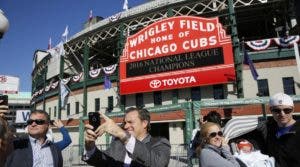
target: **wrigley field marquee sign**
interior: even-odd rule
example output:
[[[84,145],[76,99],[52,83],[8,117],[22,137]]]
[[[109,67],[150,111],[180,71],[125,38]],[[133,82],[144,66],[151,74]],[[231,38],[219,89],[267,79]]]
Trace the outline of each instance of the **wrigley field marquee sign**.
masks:
[[[231,39],[226,33],[221,24],[219,23],[218,18],[206,18],[187,16],[180,16],[165,19],[154,23],[146,27],[137,33],[127,38],[123,53],[120,59],[120,95],[144,92],[148,92],[206,85],[218,84],[231,82],[235,80],[235,75]]]

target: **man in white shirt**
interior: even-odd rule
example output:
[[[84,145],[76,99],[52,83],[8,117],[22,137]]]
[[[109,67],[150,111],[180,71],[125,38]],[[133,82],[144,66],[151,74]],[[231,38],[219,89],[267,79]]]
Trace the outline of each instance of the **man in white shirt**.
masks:
[[[49,114],[42,110],[35,110],[30,113],[29,118],[27,121],[28,132],[28,136],[22,137],[24,138],[19,138],[14,141],[14,150],[9,156],[6,162],[5,166],[10,167],[22,166],[23,167],[38,167],[42,166],[53,167],[63,167],[63,160],[60,149],[51,142],[46,136],[50,123],[50,119]]]
[[[110,167],[108,166],[119,167],[129,166],[133,167],[138,166],[143,166],[164,167],[168,165],[170,157],[170,145],[168,140],[164,138],[154,138],[148,133],[150,129],[150,113],[145,109],[141,109],[132,107],[126,110],[124,120],[123,129],[116,124],[113,120],[109,118],[104,114],[100,113],[102,118],[106,121],[94,131],[91,125],[86,125],[85,138],[85,145],[86,153],[83,157],[83,160],[87,162],[90,165],[97,166],[101,166]],[[98,137],[103,135],[104,133],[108,133],[114,137],[115,139],[107,150],[103,151],[98,149],[95,145],[95,141]]]

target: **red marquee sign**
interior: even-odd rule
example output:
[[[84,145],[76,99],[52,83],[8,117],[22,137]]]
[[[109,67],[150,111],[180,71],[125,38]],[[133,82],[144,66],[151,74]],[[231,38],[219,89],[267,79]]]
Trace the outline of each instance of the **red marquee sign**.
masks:
[[[218,18],[206,18],[187,16],[180,16],[165,19],[152,24],[146,27],[137,33],[128,37],[120,61],[120,95],[128,94],[181,88],[224,83],[235,81],[235,75],[231,39],[226,33],[222,26],[219,22]]]

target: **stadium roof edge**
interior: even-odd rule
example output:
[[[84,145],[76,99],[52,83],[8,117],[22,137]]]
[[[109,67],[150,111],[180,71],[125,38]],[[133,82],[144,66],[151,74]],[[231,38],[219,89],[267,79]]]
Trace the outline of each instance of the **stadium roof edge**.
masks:
[[[155,9],[155,8],[167,6],[173,4],[175,4],[181,2],[186,1],[188,0],[160,0],[158,1],[152,1],[136,6],[129,9],[130,10],[120,12],[115,14],[116,15],[120,14],[119,20],[120,19],[127,18],[144,12]],[[89,27],[82,30],[74,35],[70,38],[70,41],[74,40],[79,37],[85,35],[85,34],[90,32],[110,23],[111,23],[110,18],[111,17],[115,15],[113,15],[100,21],[94,24]]]

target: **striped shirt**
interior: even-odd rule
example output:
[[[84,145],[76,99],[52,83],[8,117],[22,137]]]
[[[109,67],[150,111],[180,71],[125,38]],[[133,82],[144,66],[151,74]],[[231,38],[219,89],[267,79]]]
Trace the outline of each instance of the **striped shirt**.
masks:
[[[51,143],[51,141],[47,139],[46,140],[42,145],[38,142],[38,140],[29,136],[30,142],[32,147],[33,155],[33,167],[52,167],[54,166],[53,159],[51,151],[49,144]]]

